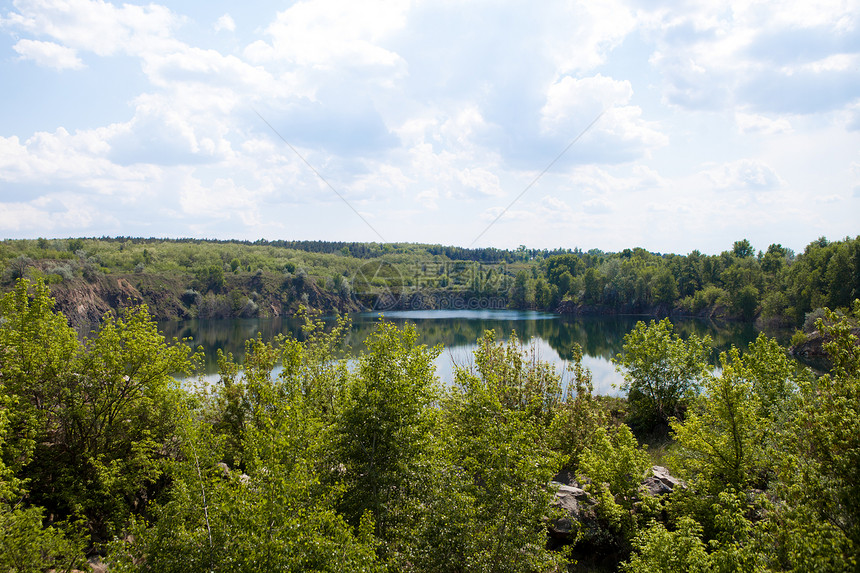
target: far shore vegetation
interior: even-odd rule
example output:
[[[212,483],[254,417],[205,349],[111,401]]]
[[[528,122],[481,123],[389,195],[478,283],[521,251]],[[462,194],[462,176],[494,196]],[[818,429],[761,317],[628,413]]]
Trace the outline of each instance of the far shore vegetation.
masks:
[[[59,307],[73,323],[97,322],[105,311],[145,302],[156,319],[259,317],[296,314],[300,306],[325,312],[367,309],[495,308],[534,309],[576,314],[651,314],[657,316],[693,316],[726,320],[755,321],[764,325],[809,329],[824,307],[846,310],[860,293],[860,237],[831,241],[821,236],[798,254],[778,244],[754,246],[747,240],[738,240],[718,255],[653,253],[637,247],[614,252],[573,249],[478,249],[405,243],[358,243],[315,241],[231,241],[118,237],[10,240],[0,241],[0,288],[8,292],[19,278],[46,281]]]

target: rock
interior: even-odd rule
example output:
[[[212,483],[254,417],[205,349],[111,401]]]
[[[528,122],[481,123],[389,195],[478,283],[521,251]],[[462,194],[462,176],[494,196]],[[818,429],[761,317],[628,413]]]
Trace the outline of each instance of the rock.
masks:
[[[573,516],[579,515],[580,508],[580,504],[590,500],[590,495],[582,489],[578,487],[567,485],[554,483],[558,488],[553,505],[562,509]]]
[[[553,543],[559,545],[574,543],[597,547],[612,543],[608,537],[605,525],[597,515],[597,499],[578,485],[571,474],[559,474],[555,478],[572,483],[551,482],[556,491],[551,505],[561,511],[562,515],[554,519],[550,519],[547,524],[549,535]],[[671,475],[665,467],[653,466],[650,471],[651,475],[644,479],[641,484],[640,495],[661,496],[671,493],[676,489],[686,487],[683,481]]]
[[[831,339],[822,335],[818,330],[806,334],[806,339],[801,343],[795,346],[791,346],[788,351],[791,355],[805,358],[813,361],[813,366],[822,366],[824,371],[829,369],[829,356],[825,350],[825,346]],[[852,328],[850,333],[859,338],[856,345],[860,346],[860,328]]]
[[[642,483],[647,492],[654,496],[663,495],[671,493],[678,487],[684,487],[683,482],[671,475],[665,467],[661,466],[652,466],[651,471],[652,475],[646,478]]]
[[[556,482],[551,482],[557,489],[552,505],[564,511],[564,516],[550,521],[548,525],[550,535],[557,539],[567,539],[575,537],[581,523],[592,516],[592,509],[595,503],[590,495],[581,488]]]
[[[647,492],[652,496],[658,496],[672,493],[673,488],[668,486],[661,480],[653,476],[645,479],[642,484]]]

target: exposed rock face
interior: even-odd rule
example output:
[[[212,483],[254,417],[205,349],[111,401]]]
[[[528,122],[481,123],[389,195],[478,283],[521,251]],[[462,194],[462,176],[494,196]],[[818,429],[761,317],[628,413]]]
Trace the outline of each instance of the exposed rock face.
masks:
[[[677,478],[673,477],[665,467],[659,466],[653,466],[651,469],[652,475],[646,478],[642,483],[646,491],[653,496],[663,495],[671,493],[678,487],[683,487],[683,482]]]
[[[789,349],[789,353],[795,356],[812,359],[826,359],[828,356],[824,348],[829,339],[823,336],[817,331],[813,331],[807,335],[806,339],[803,343],[793,346]],[[860,328],[852,328],[851,333],[858,338],[858,345],[860,345]]]
[[[564,543],[575,542],[580,531],[584,531],[588,538],[587,531],[597,531],[601,528],[597,520],[596,506],[598,502],[592,495],[580,487],[566,471],[555,478],[559,480],[551,483],[557,490],[552,505],[563,512],[563,516],[548,523],[549,534],[555,540]],[[659,496],[671,493],[680,487],[685,487],[683,481],[671,475],[665,467],[659,466],[652,466],[650,475],[642,481],[640,491],[642,495]]]
[[[144,302],[144,298],[139,291],[124,278],[102,277],[93,282],[77,279],[52,286],[52,294],[56,301],[58,309],[64,313],[71,324],[77,326],[92,325],[99,322],[103,315],[110,311]]]
[[[224,316],[199,314],[200,318],[215,318],[293,315],[301,305],[326,312],[336,310],[341,313],[361,310],[355,298],[321,288],[317,281],[302,277],[288,277],[275,273],[228,275],[223,286],[218,292],[198,293],[194,296],[187,296],[187,292],[194,283],[194,277],[189,274],[130,273],[126,274],[99,274],[87,280],[79,276],[50,286],[58,309],[65,315],[72,326],[82,329],[94,327],[106,313],[146,303],[153,318],[157,320],[173,320],[190,318],[200,312],[200,300],[215,301],[208,306],[223,310]],[[235,307],[233,302],[245,302],[244,307]],[[252,310],[251,314],[245,314],[243,308]]]
[[[580,524],[587,518],[591,518],[595,501],[589,494],[579,487],[552,482],[558,487],[553,504],[564,512],[566,516],[556,519],[548,525],[551,536],[558,538],[564,538],[575,537]]]

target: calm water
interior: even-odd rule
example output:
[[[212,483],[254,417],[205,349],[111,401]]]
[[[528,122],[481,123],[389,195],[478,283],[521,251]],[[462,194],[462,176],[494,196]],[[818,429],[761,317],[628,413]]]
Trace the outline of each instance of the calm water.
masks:
[[[437,361],[437,371],[443,383],[452,381],[454,366],[469,366],[478,340],[485,330],[496,330],[498,340],[507,340],[514,331],[521,342],[532,345],[542,360],[554,363],[561,372],[571,357],[572,344],[577,343],[583,348],[585,366],[591,370],[596,393],[615,394],[614,386],[623,380],[609,360],[622,349],[624,335],[633,329],[638,320],[650,321],[650,317],[628,316],[600,317],[570,317],[531,311],[495,310],[433,310],[429,311],[391,311],[384,313],[384,320],[401,325],[407,322],[415,324],[420,336],[420,342],[429,346],[440,344],[445,347]],[[259,334],[267,341],[280,332],[302,338],[301,321],[290,317],[264,319],[196,320],[160,323],[159,328],[168,337],[190,338],[192,347],[203,346],[206,358],[205,372],[209,377],[217,373],[216,349],[232,353],[238,362],[244,352],[244,341]],[[700,336],[708,334],[714,339],[717,350],[714,356],[733,345],[744,348],[758,335],[753,325],[743,324],[717,325],[711,322],[695,320],[674,320],[676,332],[685,337],[692,333]],[[352,327],[347,342],[353,355],[363,351],[363,340],[370,334],[379,318],[379,313],[352,314]]]

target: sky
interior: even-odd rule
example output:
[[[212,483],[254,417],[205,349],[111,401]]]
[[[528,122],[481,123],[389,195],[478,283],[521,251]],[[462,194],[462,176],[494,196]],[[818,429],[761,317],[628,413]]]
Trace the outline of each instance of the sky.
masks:
[[[0,238],[128,236],[440,243],[465,247],[621,249],[639,247],[663,253],[719,253],[745,237],[760,251],[777,242],[798,252],[821,235],[833,240],[860,235],[860,0],[752,2],[629,0],[513,2],[308,0],[296,2],[167,1],[116,3],[99,0],[0,0]]]

